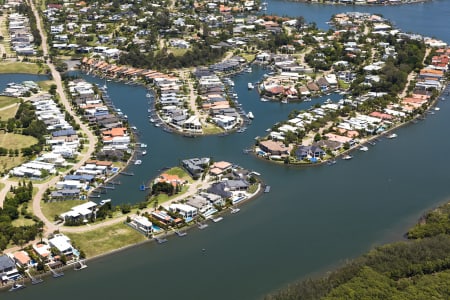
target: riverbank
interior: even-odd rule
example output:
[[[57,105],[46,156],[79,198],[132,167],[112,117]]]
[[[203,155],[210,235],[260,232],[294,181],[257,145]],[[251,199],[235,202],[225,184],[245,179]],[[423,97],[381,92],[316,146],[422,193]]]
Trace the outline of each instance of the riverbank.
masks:
[[[418,294],[424,299],[445,299],[448,294],[447,284],[450,278],[450,268],[447,262],[450,245],[449,224],[450,202],[446,203],[424,214],[414,226],[408,230],[407,240],[401,240],[394,243],[379,246],[327,274],[320,277],[301,281],[287,286],[272,294],[265,296],[265,300],[300,299],[308,300],[317,299],[329,300],[334,299],[359,299],[366,297],[372,299],[416,299]]]

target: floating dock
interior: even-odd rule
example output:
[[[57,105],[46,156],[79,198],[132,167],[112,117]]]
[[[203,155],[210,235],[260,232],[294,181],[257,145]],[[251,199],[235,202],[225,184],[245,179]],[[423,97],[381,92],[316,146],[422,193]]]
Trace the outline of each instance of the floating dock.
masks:
[[[182,231],[178,231],[176,230],[175,232],[177,236],[182,237],[186,236],[188,234],[186,232]]]
[[[208,227],[208,224],[200,223],[198,225],[199,230],[200,229],[204,229]]]
[[[51,273],[52,271],[52,277],[54,278],[58,278],[64,276],[64,273],[63,272],[59,272],[59,273],[54,270],[51,268],[50,269]]]
[[[77,271],[82,270],[88,267],[87,265],[82,262],[84,261],[78,261],[75,265],[74,270],[75,270]]]
[[[163,237],[161,238],[156,237],[154,238],[158,244],[162,244],[168,241],[167,239]]]

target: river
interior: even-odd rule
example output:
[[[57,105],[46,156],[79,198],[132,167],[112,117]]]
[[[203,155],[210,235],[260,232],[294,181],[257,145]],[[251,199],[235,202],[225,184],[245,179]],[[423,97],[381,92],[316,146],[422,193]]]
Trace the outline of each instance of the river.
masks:
[[[144,199],[145,193],[139,191],[139,185],[155,176],[161,168],[178,164],[180,159],[210,155],[215,161],[228,160],[261,173],[264,181],[272,187],[271,192],[243,205],[238,214],[224,216],[224,220],[203,230],[191,230],[186,238],[173,237],[163,245],[150,243],[89,262],[89,268],[79,272],[67,272],[62,279],[47,278],[43,284],[27,288],[17,293],[8,293],[8,299],[78,299],[83,296],[92,299],[103,297],[113,299],[146,297],[164,299],[256,299],[295,280],[319,274],[363,253],[373,246],[399,239],[423,212],[449,199],[448,176],[450,141],[443,130],[450,127],[450,100],[439,102],[440,111],[424,120],[397,130],[398,138],[391,140],[383,139],[366,152],[355,152],[353,161],[338,160],[337,165],[303,169],[272,164],[250,155],[243,155],[241,150],[253,144],[255,136],[260,136],[277,121],[285,120],[292,109],[306,108],[318,101],[325,101],[326,97],[307,103],[285,105],[260,101],[256,91],[248,91],[246,83],[258,81],[265,71],[255,66],[253,73],[245,73],[235,77],[235,87],[245,111],[252,111],[256,117],[246,132],[223,137],[187,138],[167,133],[149,123],[147,117],[148,102],[143,88],[108,82],[108,91],[116,106],[128,115],[131,124],[139,128],[141,141],[149,145],[141,166],[130,166],[135,176],[119,178],[122,184],[114,191],[107,194],[116,204],[127,202],[135,203]],[[423,4],[394,7],[356,7],[358,11],[378,12],[393,19],[403,30],[435,36],[449,42],[450,31],[446,25],[450,8],[441,0]],[[303,14],[308,21],[314,21],[323,28],[332,13],[351,10],[351,6],[322,6],[271,0],[268,11],[282,15]],[[433,21],[432,27],[422,24],[431,17]],[[86,76],[88,80],[102,84],[98,79]]]

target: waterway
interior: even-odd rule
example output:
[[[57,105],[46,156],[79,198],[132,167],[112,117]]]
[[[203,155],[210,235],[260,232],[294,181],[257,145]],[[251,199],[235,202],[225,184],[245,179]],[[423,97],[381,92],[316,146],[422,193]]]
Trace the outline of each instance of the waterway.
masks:
[[[253,73],[245,73],[235,77],[235,89],[245,110],[254,112],[255,119],[245,132],[222,137],[187,138],[167,133],[149,123],[147,116],[148,101],[144,88],[108,82],[108,91],[116,106],[128,115],[131,124],[139,128],[141,141],[149,145],[141,166],[130,166],[134,176],[120,178],[122,185],[104,197],[113,198],[113,203],[138,202],[144,200],[145,192],[138,191],[141,184],[158,174],[158,169],[178,164],[180,159],[198,156],[211,156],[215,161],[228,160],[261,173],[264,181],[272,187],[271,192],[243,205],[239,213],[225,216],[223,221],[202,230],[192,230],[186,238],[173,237],[163,245],[151,243],[89,262],[89,268],[79,272],[67,272],[62,279],[47,278],[43,284],[6,295],[12,299],[70,299],[106,297],[112,299],[150,297],[166,299],[259,299],[265,294],[298,279],[317,275],[361,254],[376,245],[399,239],[423,212],[449,199],[448,176],[450,141],[446,136],[446,129],[450,127],[450,99],[439,103],[440,110],[423,121],[397,130],[398,139],[383,139],[366,152],[355,152],[352,161],[338,160],[337,165],[302,169],[272,164],[250,155],[242,155],[242,149],[254,144],[254,136],[261,136],[276,122],[284,120],[292,109],[301,109],[328,98],[324,97],[308,103],[286,104],[260,102],[256,91],[248,91],[246,83],[259,81],[265,71],[255,66]],[[408,31],[429,34],[448,41],[450,30],[442,31],[422,28],[417,20],[433,18],[433,24],[449,16],[444,1],[434,1],[430,3],[397,7],[367,8],[371,13],[379,9],[386,16],[395,16],[396,23]],[[281,14],[298,13],[322,26],[331,14],[348,10],[353,7],[319,6],[271,0],[268,11]],[[86,76],[89,81],[104,84],[101,80]],[[365,11],[367,7],[358,7],[358,11]],[[338,95],[329,95],[334,100]]]

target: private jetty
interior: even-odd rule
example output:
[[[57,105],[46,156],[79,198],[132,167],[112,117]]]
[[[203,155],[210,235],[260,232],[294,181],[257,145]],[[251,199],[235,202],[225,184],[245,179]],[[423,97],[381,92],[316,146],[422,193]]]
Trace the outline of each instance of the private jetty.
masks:
[[[129,218],[127,224],[146,236],[154,239],[159,243],[165,242],[168,235],[173,233],[180,237],[186,236],[186,232],[182,228],[188,228],[196,225],[200,230],[208,227],[208,220],[217,223],[223,220],[223,213],[230,211],[234,214],[240,210],[237,206],[247,200],[256,197],[262,189],[262,183],[259,178],[260,174],[254,171],[250,171],[226,161],[212,162],[210,157],[183,159],[180,166],[167,169],[151,182],[152,189],[148,199],[148,204],[158,200],[161,194],[167,194],[168,200],[159,204],[158,208],[146,210],[139,215]]]

